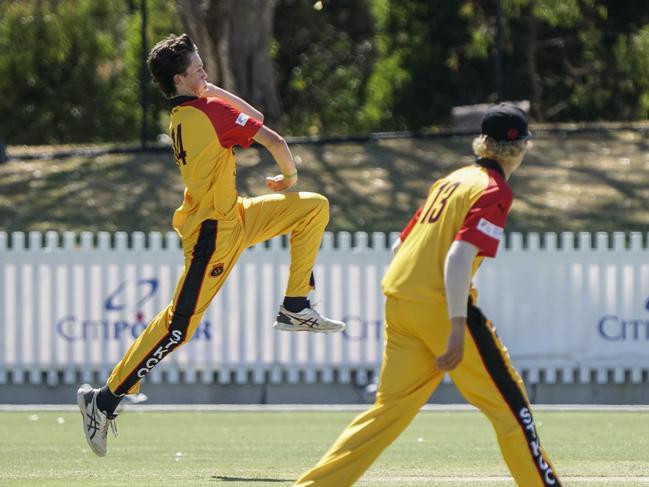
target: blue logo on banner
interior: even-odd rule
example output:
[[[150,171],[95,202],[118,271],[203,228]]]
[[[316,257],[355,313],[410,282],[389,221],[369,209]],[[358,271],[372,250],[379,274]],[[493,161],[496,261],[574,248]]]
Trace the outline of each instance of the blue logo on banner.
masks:
[[[142,279],[136,282],[136,288],[138,292],[138,297],[135,306],[137,309],[145,302],[155,294],[158,286],[158,280],[154,278],[150,279]],[[106,311],[119,310],[124,310],[127,306],[125,300],[124,291],[128,283],[125,281],[112,293],[105,300],[104,308]]]
[[[634,342],[641,341],[649,341],[649,319],[645,318],[623,318],[616,315],[605,315],[598,321],[598,331],[601,338],[607,341],[617,342],[626,341]],[[645,309],[649,312],[649,298],[645,304]]]
[[[119,340],[126,335],[135,338],[146,328],[148,323],[142,310],[142,306],[154,296],[159,286],[158,278],[148,278],[135,281],[135,302],[129,302],[126,290],[129,286],[128,280],[122,283],[103,300],[103,318],[96,319],[79,317],[74,315],[68,315],[58,320],[55,325],[56,333],[67,341],[112,340]],[[198,326],[191,340],[201,339],[211,340],[211,325],[209,321],[202,321]],[[134,321],[122,319],[110,319],[106,317],[115,313],[116,312],[135,311]]]

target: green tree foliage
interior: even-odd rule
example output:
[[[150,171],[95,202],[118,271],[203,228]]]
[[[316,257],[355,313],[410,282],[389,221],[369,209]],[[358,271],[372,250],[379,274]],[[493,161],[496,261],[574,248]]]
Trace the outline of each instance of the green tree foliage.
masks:
[[[597,79],[606,91],[589,115],[593,118],[639,119],[649,117],[649,3],[644,0],[627,0],[623,2],[611,0],[599,2],[607,14],[598,27],[602,33],[603,53],[604,61],[598,74]],[[590,96],[585,88],[581,99],[575,103],[585,103]]]
[[[641,101],[648,96],[646,77],[648,72],[641,65],[647,54],[643,31],[649,23],[649,2],[634,0],[619,2],[610,0],[502,0],[507,26],[507,70],[511,91],[519,97],[532,98],[533,112],[538,119],[551,121],[610,120],[636,119],[646,117],[646,105]],[[515,48],[516,43],[524,48]]]
[[[496,51],[496,0],[276,0],[273,54],[287,134],[324,134],[333,135],[375,130],[421,129],[447,122],[452,106],[495,101],[494,62]],[[0,88],[5,95],[0,102],[0,138],[11,144],[113,141],[131,141],[139,139],[142,112],[140,107],[141,49],[139,0],[98,1],[94,0],[0,0]],[[533,115],[538,121],[627,120],[649,117],[649,1],[641,0],[500,0],[502,11],[503,98],[511,100],[530,99]],[[173,0],[148,0],[148,47],[170,33],[183,30]],[[148,138],[166,130],[167,104],[157,88],[149,82],[147,88],[149,103]]]
[[[364,98],[365,86],[373,68],[374,52],[373,47],[374,23],[370,7],[374,0],[359,0],[318,2],[301,0],[285,0],[277,4],[275,15],[275,30],[276,48],[274,53],[281,99],[285,113],[286,132],[297,135],[314,134],[345,134],[365,130],[365,123],[361,109]]]
[[[4,2],[3,15],[0,20],[0,90],[6,94],[0,102],[0,133],[9,144],[29,144],[118,140],[132,140],[138,136],[139,112],[139,18],[134,6],[126,2],[99,2],[92,0],[25,0],[18,2]],[[156,0],[151,2],[155,14],[152,29],[169,31],[173,23],[162,15],[171,11],[166,1]],[[160,96],[151,94],[154,105],[161,103]]]
[[[621,81],[617,88],[617,97],[618,111],[623,111],[623,115],[629,118],[641,118],[645,119],[649,117],[649,24],[632,34],[619,35],[613,50],[620,72]]]
[[[121,59],[124,64],[124,76],[121,80],[121,89],[129,95],[121,97],[119,110],[131,112],[135,122],[135,126],[130,127],[129,135],[122,140],[133,139],[141,133],[134,128],[140,128],[142,121],[142,111],[140,106],[142,66],[141,11],[141,0],[129,0],[129,25],[124,40],[124,52]],[[182,23],[176,12],[175,2],[167,0],[147,0],[147,54],[154,44],[171,34],[180,35],[183,31]],[[147,137],[151,139],[162,133],[168,133],[169,109],[169,104],[160,90],[151,79],[150,74],[147,67],[145,71],[146,85],[146,94],[149,105],[147,111]]]
[[[392,130],[397,129],[418,129],[446,119],[453,105],[483,101],[492,88],[492,78],[489,62],[470,50],[476,47],[470,43],[470,20],[461,15],[462,2],[450,2],[442,0],[376,0],[374,7],[378,27],[377,40],[379,59],[367,87],[367,100],[364,111],[368,124],[374,129]],[[482,35],[476,28],[475,35]]]
[[[649,60],[649,3],[644,0],[615,1],[611,0],[501,0],[502,22],[503,98],[513,100],[528,99],[532,101],[532,112],[537,120],[560,121],[611,119],[620,120],[646,118],[649,111]],[[368,84],[364,114],[373,129],[417,129],[445,121],[452,106],[480,102],[495,101],[494,62],[496,51],[496,0],[466,0],[455,2],[436,0],[376,0],[374,7],[377,23],[377,64]]]
[[[0,23],[0,88],[5,95],[0,103],[0,130],[10,143],[32,143],[77,140],[92,140],[91,132],[100,136],[108,125],[102,123],[102,117],[110,107],[116,81],[120,74],[115,49],[111,42],[124,28],[123,22],[106,22],[106,18],[115,20],[112,3],[86,1],[73,2],[11,2],[6,8]],[[127,125],[133,120],[123,120]]]

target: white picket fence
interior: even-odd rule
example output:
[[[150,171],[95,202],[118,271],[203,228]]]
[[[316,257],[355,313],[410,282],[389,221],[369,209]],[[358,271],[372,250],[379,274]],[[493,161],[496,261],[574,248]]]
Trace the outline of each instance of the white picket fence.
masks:
[[[74,383],[79,380],[102,381],[149,319],[168,303],[182,269],[182,254],[176,233],[140,233],[11,233],[0,233],[0,383]],[[475,281],[480,293],[479,304],[497,327],[517,367],[523,371],[528,382],[646,383],[649,365],[649,250],[641,234],[595,234],[566,234],[510,234],[497,259],[485,262]],[[325,314],[348,321],[348,330],[343,334],[330,335],[281,333],[272,330],[271,323],[284,293],[289,261],[285,237],[247,250],[208,310],[193,340],[165,359],[146,379],[155,382],[249,383],[346,382],[366,383],[379,367],[383,341],[383,298],[379,284],[391,257],[389,244],[396,235],[326,233],[315,270],[317,287],[315,299]]]

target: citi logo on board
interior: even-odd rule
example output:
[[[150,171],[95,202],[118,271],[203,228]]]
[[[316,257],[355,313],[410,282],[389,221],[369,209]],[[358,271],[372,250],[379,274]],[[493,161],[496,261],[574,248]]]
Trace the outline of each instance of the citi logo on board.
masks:
[[[54,327],[58,336],[69,342],[100,340],[120,340],[124,338],[137,338],[147,326],[148,322],[142,309],[144,305],[154,297],[159,287],[159,281],[156,277],[122,282],[102,300],[103,305],[100,318],[69,314],[60,318],[55,322]],[[200,322],[191,340],[205,340],[210,341],[212,337],[211,323],[205,320]],[[115,313],[123,315],[125,313],[133,313],[134,319],[125,319],[121,317],[115,317]]]
[[[632,318],[625,318],[610,314],[602,317],[598,323],[598,332],[600,337],[604,340],[614,342],[630,342],[649,341],[649,316]],[[649,312],[649,298],[645,304],[645,310]]]

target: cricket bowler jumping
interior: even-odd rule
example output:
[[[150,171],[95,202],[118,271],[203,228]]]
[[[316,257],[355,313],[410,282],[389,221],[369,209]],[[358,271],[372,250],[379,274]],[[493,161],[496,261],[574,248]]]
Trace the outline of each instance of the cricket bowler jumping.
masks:
[[[241,99],[209,82],[196,46],[187,34],[172,36],[154,45],[147,62],[153,77],[171,103],[170,128],[174,156],[185,186],[182,204],[174,213],[173,226],[181,238],[186,264],[170,304],[153,319],[115,367],[101,390],[85,385],[77,391],[77,402],[81,412],[86,439],[93,452],[100,456],[107,454],[107,433],[109,425],[115,429],[115,410],[124,396],[138,392],[141,380],[161,361],[178,347],[190,340],[208,306],[225,281],[242,252],[248,247],[282,234],[290,234],[291,260],[285,297],[273,325],[275,329],[287,331],[338,332],[345,328],[345,323],[324,317],[311,307],[307,295],[314,285],[312,273],[322,236],[329,219],[328,200],[320,194],[305,192],[282,193],[296,184],[298,177],[293,157],[284,139],[263,124],[263,115]],[[266,186],[276,194],[244,199],[238,195],[235,182],[236,171],[234,145],[249,147],[255,140],[271,153],[282,174],[266,178]]]

